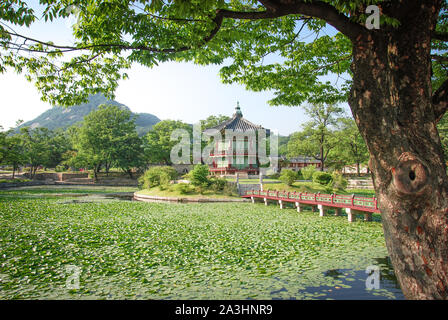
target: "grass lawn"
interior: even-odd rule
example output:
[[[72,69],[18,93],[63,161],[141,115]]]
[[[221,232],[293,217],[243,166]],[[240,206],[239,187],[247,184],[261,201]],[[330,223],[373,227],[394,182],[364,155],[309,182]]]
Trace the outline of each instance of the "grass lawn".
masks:
[[[278,206],[246,203],[183,204],[171,203],[149,203],[113,200],[76,203],[70,202],[71,198],[51,197],[66,191],[95,195],[101,191],[97,187],[65,188],[46,188],[38,190],[34,188],[0,191],[0,299],[270,299],[315,299],[332,297],[337,292],[347,292],[351,298],[401,298],[399,289],[386,289],[385,281],[391,277],[387,270],[384,258],[387,254],[379,215],[374,215],[374,221],[348,223],[345,217],[326,216],[321,218],[316,213],[306,212],[299,214],[293,209],[280,210]],[[370,291],[365,290],[366,266],[380,265],[382,272],[381,289]],[[67,266],[75,266],[81,270],[78,289],[67,289],[66,284],[72,272],[67,272]],[[117,192],[117,188],[106,187],[103,192]],[[36,193],[43,195],[37,198],[25,198]]]

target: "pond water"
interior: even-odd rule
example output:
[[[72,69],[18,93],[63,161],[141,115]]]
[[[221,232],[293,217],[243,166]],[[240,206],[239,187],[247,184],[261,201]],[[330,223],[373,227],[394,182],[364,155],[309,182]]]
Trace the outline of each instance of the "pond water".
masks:
[[[398,300],[403,300],[405,299],[396,277],[389,257],[375,258],[375,262],[373,265],[379,267],[379,288],[367,289],[366,280],[373,273],[368,273],[365,269],[361,270],[349,269],[331,269],[323,273],[323,276],[332,280],[338,284],[331,286],[307,287],[298,297],[303,297],[303,292],[308,297],[312,299],[325,300],[329,299],[336,300],[383,300],[387,299]],[[113,200],[134,201],[133,193],[121,192],[123,193],[105,194],[93,194],[87,195],[74,199],[64,199],[63,203],[79,203],[100,202]],[[272,299],[278,299],[278,294],[288,290],[282,288],[271,292]],[[291,299],[297,299],[292,296]]]
[[[133,193],[108,190],[103,193],[78,193],[68,190],[45,194],[41,189],[34,193],[2,196],[12,198],[2,202],[4,212],[17,213],[6,215],[8,223],[0,226],[20,225],[13,239],[10,230],[4,227],[3,239],[7,239],[10,257],[8,268],[0,269],[0,273],[23,273],[40,264],[45,253],[45,273],[35,276],[30,284],[19,278],[4,296],[91,299],[97,298],[116,299],[124,298],[149,299],[208,299],[212,298],[265,299],[324,299],[347,300],[404,299],[383,243],[381,227],[377,222],[348,224],[345,219],[334,217],[319,218],[309,212],[299,216],[293,210],[279,210],[273,206],[268,207],[237,204],[187,205],[195,211],[186,212],[186,205],[154,204],[148,205],[132,201]],[[84,269],[92,272],[84,278],[82,291],[69,293],[62,287],[49,290],[47,279],[60,269],[61,239],[65,239],[64,253],[74,261],[85,261]],[[378,266],[380,287],[368,290],[366,285],[369,275],[366,271],[367,266]],[[34,254],[34,243],[46,244],[37,248],[41,254]],[[110,271],[102,272],[103,265],[107,265]],[[147,242],[152,234],[157,241]],[[51,223],[42,224],[41,219],[48,219]],[[127,215],[113,214],[129,210]],[[110,244],[113,238],[119,245]],[[22,215],[28,220],[23,224]],[[73,214],[67,215],[67,209]]]
[[[389,257],[375,259],[379,268],[379,284],[378,288],[367,289],[366,282],[373,283],[367,279],[373,273],[368,273],[364,270],[337,269],[329,270],[324,273],[325,276],[342,281],[342,284],[335,286],[309,287],[305,290],[317,299],[353,300],[382,300],[386,299],[403,300],[405,299],[393,270]]]

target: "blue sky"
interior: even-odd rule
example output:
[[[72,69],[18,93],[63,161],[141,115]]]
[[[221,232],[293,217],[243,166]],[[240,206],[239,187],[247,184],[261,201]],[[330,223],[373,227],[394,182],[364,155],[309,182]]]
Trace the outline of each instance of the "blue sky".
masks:
[[[116,93],[116,100],[126,105],[134,112],[142,112],[151,113],[163,120],[168,119],[182,120],[188,123],[194,123],[211,115],[223,114],[229,116],[233,114],[237,101],[239,101],[244,117],[253,122],[264,126],[283,135],[287,135],[300,129],[300,125],[308,119],[300,107],[275,106],[268,106],[267,101],[274,96],[272,92],[252,92],[237,84],[229,85],[221,83],[218,73],[220,66],[200,66],[189,63],[179,63],[169,62],[150,69],[135,64],[128,72],[129,80],[121,81]],[[12,127],[18,119],[29,121],[51,107],[50,105],[41,101],[39,93],[32,83],[27,82],[23,76],[10,72],[5,74],[0,74],[0,92],[2,107],[2,116],[0,120],[0,125],[6,128]],[[51,23],[36,23],[25,34],[47,41],[51,40],[56,43],[68,44],[72,43],[70,26],[73,21],[61,20]],[[36,0],[26,1],[35,8],[37,16],[40,11]]]

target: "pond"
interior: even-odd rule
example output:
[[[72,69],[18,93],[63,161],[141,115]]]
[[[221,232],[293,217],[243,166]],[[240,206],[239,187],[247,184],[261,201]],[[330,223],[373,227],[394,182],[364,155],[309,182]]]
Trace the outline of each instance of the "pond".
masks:
[[[293,209],[280,210],[277,206],[246,203],[180,204],[129,201],[131,190],[67,189],[53,190],[32,189],[0,192],[0,299],[237,299],[404,299],[388,259],[379,215],[371,222],[358,221],[350,224],[345,217],[320,217],[315,213],[306,211],[299,214]],[[80,271],[80,290],[66,290],[67,266],[76,266]],[[379,266],[380,280],[378,289],[366,290],[367,266]]]
[[[378,286],[374,287],[376,279],[368,278],[374,274],[367,270],[337,269],[329,270],[323,274],[324,276],[343,281],[340,285],[333,286],[309,287],[305,290],[317,299],[352,300],[382,300],[386,299],[403,300],[405,299],[396,277],[392,266],[389,257],[375,259],[377,262],[376,266],[379,266],[378,282]]]

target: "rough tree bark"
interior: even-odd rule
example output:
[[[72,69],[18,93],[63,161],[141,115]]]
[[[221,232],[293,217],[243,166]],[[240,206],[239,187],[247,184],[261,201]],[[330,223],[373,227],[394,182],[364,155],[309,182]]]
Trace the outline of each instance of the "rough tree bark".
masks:
[[[382,4],[383,12],[399,19],[402,25],[396,29],[386,27],[376,31],[363,31],[353,42],[353,85],[348,101],[357,124],[367,144],[370,154],[369,166],[372,172],[382,218],[387,248],[404,295],[408,299],[448,299],[448,205],[447,200],[448,182],[441,144],[436,125],[439,116],[434,108],[431,81],[431,62],[430,57],[431,39],[441,1],[392,1],[386,5]]]

